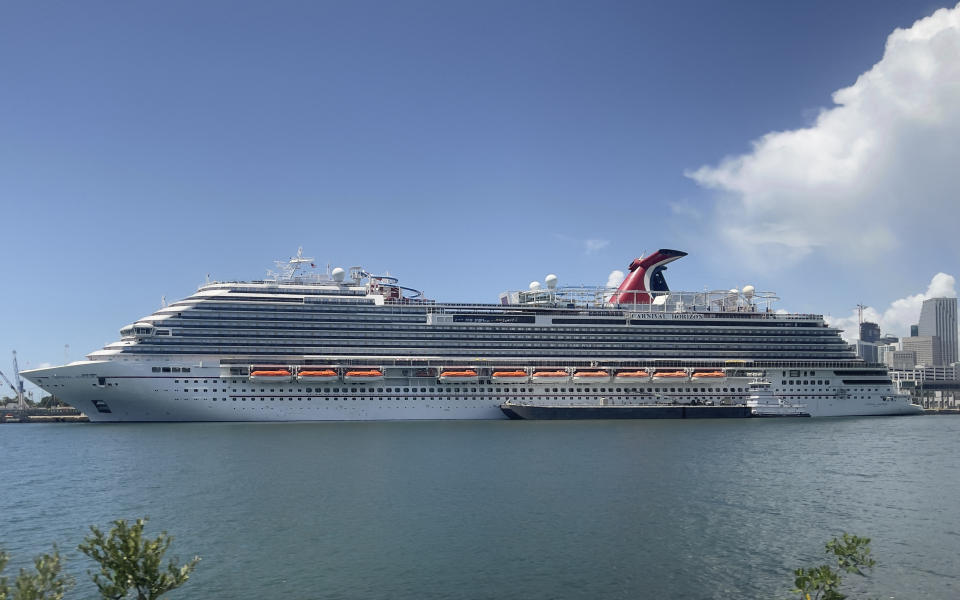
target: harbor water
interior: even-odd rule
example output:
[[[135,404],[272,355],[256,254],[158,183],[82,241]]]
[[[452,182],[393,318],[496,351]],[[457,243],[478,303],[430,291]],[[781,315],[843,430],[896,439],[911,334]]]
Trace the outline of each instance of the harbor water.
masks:
[[[0,546],[13,556],[7,575],[57,541],[78,581],[73,597],[95,597],[95,589],[85,573],[91,564],[75,550],[91,523],[106,526],[112,519],[149,515],[148,533],[166,530],[176,537],[170,554],[203,557],[190,581],[169,598],[467,599],[542,598],[788,598],[794,568],[823,562],[823,543],[844,531],[871,538],[877,565],[869,579],[847,576],[857,593],[876,598],[954,598],[960,596],[960,417],[938,417],[736,420],[375,422],[371,423],[38,424],[0,426],[3,475],[0,485]]]

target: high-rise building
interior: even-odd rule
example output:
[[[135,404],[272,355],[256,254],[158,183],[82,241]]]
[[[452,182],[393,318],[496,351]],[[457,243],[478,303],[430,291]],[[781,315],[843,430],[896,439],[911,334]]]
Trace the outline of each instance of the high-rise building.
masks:
[[[902,350],[915,353],[916,361],[916,365],[931,366],[929,367],[942,365],[941,345],[939,339],[935,336],[914,336],[902,339]]]
[[[910,328],[910,335],[911,337],[915,337],[919,336],[919,326],[917,325],[911,325]]]
[[[858,356],[868,363],[878,363],[878,347],[876,343],[870,342],[866,342],[858,340],[856,343],[856,352]]]
[[[871,322],[861,322],[859,328],[860,335],[859,336],[861,341],[875,343],[881,338],[879,324]]]
[[[949,365],[958,361],[958,345],[957,298],[932,298],[923,301],[918,328],[919,337],[929,336],[937,338],[939,361],[930,366],[940,366]]]

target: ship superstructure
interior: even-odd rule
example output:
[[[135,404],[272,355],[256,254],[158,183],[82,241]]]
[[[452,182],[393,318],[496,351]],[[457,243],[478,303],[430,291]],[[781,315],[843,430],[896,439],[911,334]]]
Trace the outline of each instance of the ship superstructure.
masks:
[[[401,286],[396,278],[374,275],[358,267],[315,274],[304,268],[313,261],[299,254],[260,282],[208,282],[191,295],[121,329],[121,339],[69,365],[23,372],[27,379],[98,421],[153,421],[475,419],[505,418],[499,407],[504,402],[542,401],[580,403],[600,398],[613,403],[733,404],[747,402],[750,381],[765,376],[778,398],[805,406],[813,416],[911,414],[920,410],[895,391],[885,367],[863,363],[820,315],[774,313],[775,295],[752,289],[706,292],[671,292],[663,275],[666,264],[686,255],[682,252],[664,249],[630,264],[631,272],[619,288],[556,287],[556,278],[548,276],[546,285],[500,295],[498,304],[441,303],[425,299],[420,292]]]

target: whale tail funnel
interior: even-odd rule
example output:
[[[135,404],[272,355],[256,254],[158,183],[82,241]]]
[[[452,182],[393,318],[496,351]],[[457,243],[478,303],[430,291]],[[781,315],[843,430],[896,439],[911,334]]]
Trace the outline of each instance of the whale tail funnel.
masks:
[[[630,272],[616,291],[609,300],[609,304],[649,304],[653,301],[650,292],[665,292],[670,291],[663,275],[667,264],[687,255],[686,252],[668,249],[661,249],[644,258],[635,258],[629,266]]]

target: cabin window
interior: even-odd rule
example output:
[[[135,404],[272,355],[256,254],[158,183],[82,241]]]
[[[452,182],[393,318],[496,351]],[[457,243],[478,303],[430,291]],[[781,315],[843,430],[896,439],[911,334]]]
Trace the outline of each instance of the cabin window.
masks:
[[[161,371],[160,367],[152,367],[152,372],[159,372]]]

